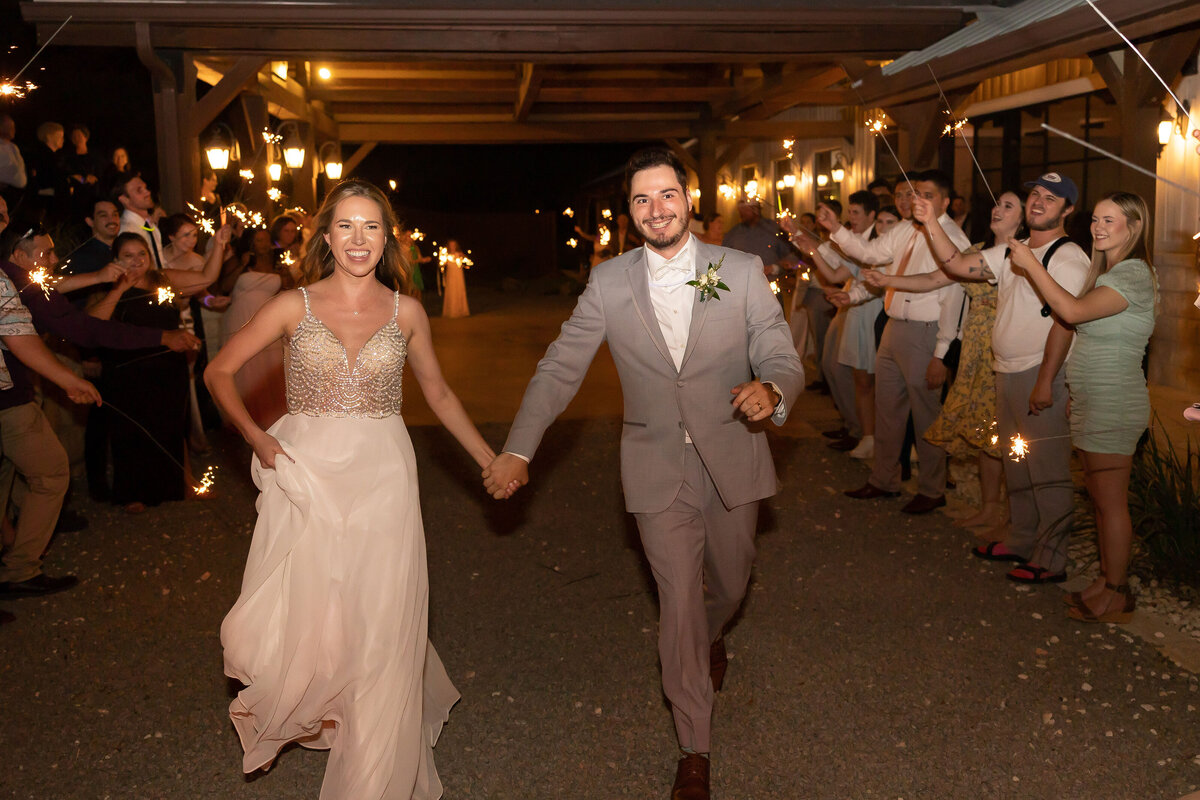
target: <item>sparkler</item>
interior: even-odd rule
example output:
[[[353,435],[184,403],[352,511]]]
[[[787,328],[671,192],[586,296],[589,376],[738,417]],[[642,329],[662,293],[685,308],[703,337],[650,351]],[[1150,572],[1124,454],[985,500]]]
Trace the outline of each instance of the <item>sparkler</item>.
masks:
[[[281,259],[281,263],[285,266],[291,266],[295,264],[296,260],[293,256],[290,250],[284,250]]]
[[[29,273],[29,277],[30,283],[39,287],[48,301],[50,296],[50,292],[54,285],[61,281],[61,278],[52,274],[43,266]]]
[[[282,141],[282,136],[274,133],[268,128],[264,128],[261,132],[261,134],[265,144],[274,144]]]
[[[418,228],[413,228],[411,235],[412,240],[417,242],[425,240],[425,234]]]
[[[990,185],[982,168],[977,159],[974,151],[963,130],[966,120],[956,120],[952,107],[942,88],[939,80],[931,65],[927,61],[926,65],[934,80],[951,120],[952,124],[946,126],[944,134],[953,131],[958,132],[965,144],[979,174],[993,201],[993,207],[998,206],[998,201]]]
[[[607,208],[602,210],[601,214],[604,219],[608,220],[612,220],[612,213],[610,209]]]
[[[1029,450],[1028,442],[1019,435],[1012,436],[1010,455],[1014,461],[1020,461],[1028,454]],[[1049,437],[1052,438],[1063,438],[1061,437]]]
[[[573,218],[575,212],[572,208],[568,207],[563,211],[563,215],[569,218]]]
[[[175,300],[175,292],[169,287],[159,287],[157,290],[157,305],[169,304]]]
[[[1071,438],[1071,434],[1042,437],[1026,440],[1018,434],[1011,438],[1010,455],[1014,461],[1020,461],[1029,454],[1031,444],[1037,442]],[[1112,433],[1117,433],[1133,431],[1152,430],[1154,426],[1128,426],[1120,428],[1092,431],[1088,431],[1084,433],[1093,435]],[[997,437],[993,436],[992,444],[997,443]]]
[[[783,147],[786,152],[786,155],[789,159],[793,157],[793,152],[795,143],[795,139],[783,139],[782,144]]]
[[[214,225],[212,220],[206,217],[201,217],[199,220],[199,226],[202,231],[209,235],[215,235],[215,230]]]
[[[1174,93],[1170,86],[1140,51],[1095,4],[1092,0],[1085,0],[1095,12],[1129,47],[1154,75],[1176,103],[1177,112],[1184,114],[1187,118],[1190,126],[1192,122],[1191,116],[1187,108]]]
[[[29,60],[17,73],[12,79],[0,82],[0,95],[19,99],[25,96],[26,92],[34,90],[37,86],[27,80],[23,85],[17,82],[19,78],[58,34],[72,19],[74,15],[70,15],[64,21],[42,45]]]
[[[279,201],[282,196],[282,192],[276,187],[272,187],[267,190],[267,196],[273,201]]]
[[[781,291],[777,281],[770,281],[769,285],[774,295],[779,295]]]
[[[895,161],[905,181],[915,195],[916,190],[903,167],[895,151],[890,144],[884,134],[887,130],[887,126],[882,116],[867,120],[867,128],[877,135],[883,142]]]
[[[239,176],[248,182],[253,182],[255,176],[253,170],[249,169],[239,169]]]
[[[598,242],[602,247],[608,245],[611,240],[611,231],[605,226],[600,226],[598,233]]]
[[[199,496],[207,495],[215,483],[215,478],[216,466],[209,466],[205,471],[201,478],[199,485],[192,487],[195,494]]]
[[[1042,122],[1041,127],[1048,131],[1116,161],[1141,174],[1172,186],[1196,197],[1200,197],[1200,192],[1192,188],[1160,176],[1153,172],[1137,165],[1095,145]]]
[[[566,243],[569,247],[573,248],[577,248],[578,244],[578,240],[574,238],[569,238]]]

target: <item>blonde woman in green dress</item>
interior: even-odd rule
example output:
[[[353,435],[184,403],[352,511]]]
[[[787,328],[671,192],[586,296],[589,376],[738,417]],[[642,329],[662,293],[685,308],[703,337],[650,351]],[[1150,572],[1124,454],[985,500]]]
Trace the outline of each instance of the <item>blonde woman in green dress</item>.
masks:
[[[1092,270],[1085,290],[1078,299],[1060,286],[1025,245],[1012,240],[1012,263],[1025,270],[1056,314],[1076,329],[1076,342],[1067,363],[1072,443],[1080,452],[1084,464],[1086,485],[1095,510],[1102,575],[1083,591],[1067,596],[1070,617],[1087,622],[1128,622],[1136,605],[1126,580],[1132,544],[1132,529],[1128,506],[1128,488],[1133,456],[1138,442],[1147,427],[1150,414],[1149,396],[1141,364],[1155,324],[1157,285],[1154,269],[1148,262],[1149,213],[1145,201],[1135,193],[1117,192],[1097,202],[1090,227],[1093,239]]]

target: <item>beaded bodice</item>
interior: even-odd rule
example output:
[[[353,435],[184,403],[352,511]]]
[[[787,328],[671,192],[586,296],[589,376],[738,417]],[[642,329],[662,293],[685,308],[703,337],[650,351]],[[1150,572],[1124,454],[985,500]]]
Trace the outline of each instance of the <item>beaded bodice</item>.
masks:
[[[324,417],[383,417],[400,414],[402,407],[402,375],[407,352],[407,343],[396,319],[400,299],[397,292],[392,318],[364,343],[351,366],[345,346],[329,328],[310,311],[307,289],[301,288],[305,303],[305,315],[291,336],[286,338],[284,362],[288,413]]]

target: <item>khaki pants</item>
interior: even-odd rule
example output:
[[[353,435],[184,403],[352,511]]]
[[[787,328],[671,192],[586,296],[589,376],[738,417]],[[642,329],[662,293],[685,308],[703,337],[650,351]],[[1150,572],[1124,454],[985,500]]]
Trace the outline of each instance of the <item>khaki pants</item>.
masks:
[[[69,484],[69,465],[67,455],[40,408],[32,402],[0,411],[0,449],[5,460],[11,461],[16,470],[25,480],[28,487],[23,500],[14,543],[0,558],[0,582],[21,582],[40,575],[42,555],[50,542]],[[4,486],[3,497],[7,502],[9,486]]]

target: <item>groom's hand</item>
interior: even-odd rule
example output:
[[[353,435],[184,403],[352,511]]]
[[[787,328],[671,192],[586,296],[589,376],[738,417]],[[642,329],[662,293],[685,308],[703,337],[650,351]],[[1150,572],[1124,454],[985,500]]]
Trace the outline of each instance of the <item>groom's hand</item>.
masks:
[[[529,479],[527,462],[520,458],[509,453],[501,453],[483,470],[482,475],[485,489],[496,499],[506,499],[510,497],[522,486],[527,484]]]
[[[773,413],[781,398],[772,388],[757,380],[753,380],[731,388],[731,392],[734,396],[732,403],[737,411],[744,415],[748,421],[754,422],[769,418]]]

